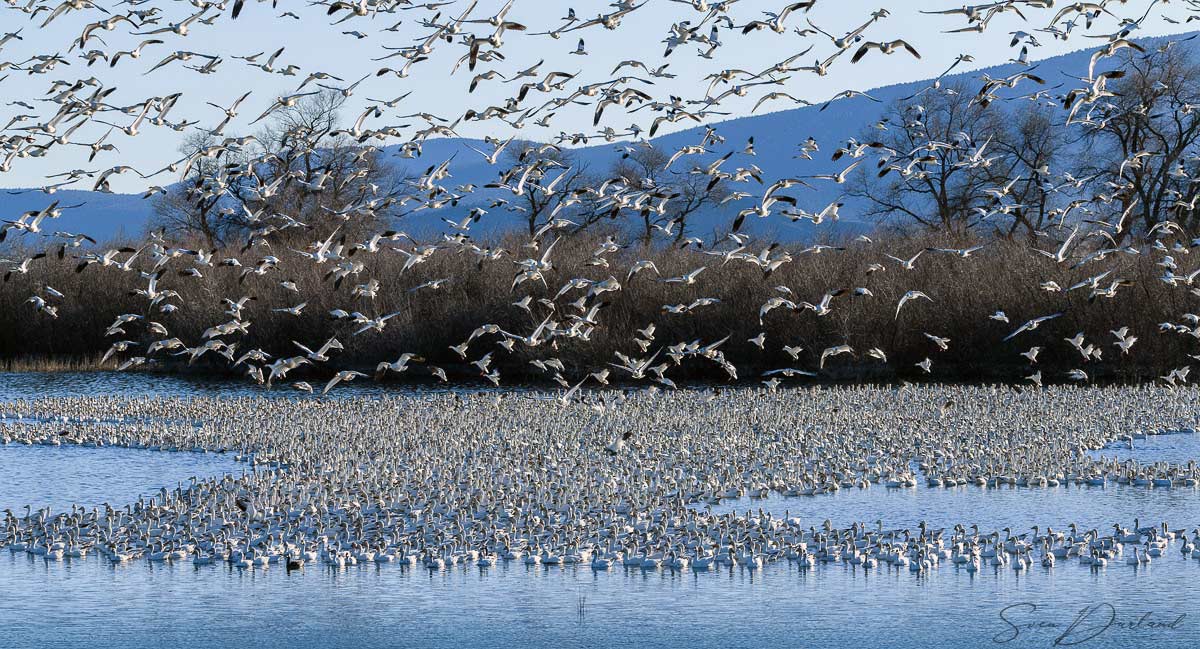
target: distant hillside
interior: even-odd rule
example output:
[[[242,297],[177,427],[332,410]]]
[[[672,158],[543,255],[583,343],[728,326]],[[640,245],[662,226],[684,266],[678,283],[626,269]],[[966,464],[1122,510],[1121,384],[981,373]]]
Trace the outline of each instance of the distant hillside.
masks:
[[[14,194],[8,193],[16,190],[8,190],[0,194],[0,218],[11,220],[26,211],[43,209],[56,199],[64,207],[82,204],[79,208],[64,210],[61,217],[43,225],[46,230],[88,234],[100,241],[129,237],[141,237],[153,212],[150,200],[142,200],[141,195],[127,194],[110,194],[90,191],[60,190],[49,196],[37,190]]]
[[[830,151],[880,119],[889,104],[930,84],[927,80],[869,90],[878,103],[859,97],[838,101],[822,112],[815,106],[739,118],[712,124],[726,140],[725,147],[715,147],[718,156],[731,149],[740,150],[751,136],[755,136],[756,159],[740,158],[739,166],[753,162],[764,170],[766,183],[791,175],[809,175],[840,171],[847,161],[831,162]],[[15,216],[26,210],[41,208],[56,197],[65,205],[86,202],[84,207],[66,212],[53,229],[85,232],[102,239],[143,233],[152,214],[151,202],[138,195],[93,193],[85,191],[60,191],[52,197],[36,192],[0,195],[0,219]],[[427,140],[420,159],[403,159],[393,154],[400,148],[392,145],[384,150],[397,169],[414,176],[454,155],[448,186],[472,183],[478,187],[496,179],[498,167],[489,165],[467,145],[486,150],[490,146],[475,140],[448,138]],[[859,218],[864,206],[846,198],[840,223],[832,224],[788,223],[785,219],[748,220],[746,229],[788,240],[808,240],[820,233],[869,231],[874,225]],[[425,211],[407,218],[402,225],[412,234],[433,235],[446,229],[439,216],[462,216],[468,209],[507,194],[500,190],[481,190],[451,211]],[[1086,71],[1092,50],[1084,50],[1036,62],[1037,72],[1050,86],[1059,83],[1065,75],[1082,76]],[[576,161],[598,175],[604,175],[620,157],[619,144],[606,143],[573,149]],[[701,236],[727,227],[737,209],[733,205],[690,216],[688,230]],[[829,183],[819,183],[816,190],[799,192],[800,207],[815,212],[841,197],[842,187]],[[704,126],[654,138],[653,144],[668,152],[702,141]],[[498,232],[516,227],[517,217],[495,209],[482,220],[476,232]],[[944,82],[958,80],[971,82],[984,73],[1001,77],[1021,69],[1015,63],[949,76]],[[798,145],[811,135],[824,147],[812,160],[794,160]],[[690,156],[685,167],[701,163],[715,156]],[[1141,43],[1150,48],[1166,39],[1144,39]],[[747,186],[742,189],[754,193],[755,187]]]
[[[784,177],[838,172],[848,164],[848,160],[831,161],[831,152],[849,138],[856,137],[881,118],[892,103],[930,85],[930,79],[868,90],[876,102],[860,96],[832,103],[822,112],[819,105],[738,118],[710,124],[726,141],[724,146],[712,147],[714,154],[689,156],[679,169],[705,164],[731,150],[740,151],[751,136],[755,137],[756,158],[736,157],[736,166],[757,165],[763,170],[766,184]],[[815,191],[805,190],[794,193],[801,200],[800,207],[814,213],[839,198],[845,201],[840,222],[815,226],[808,222],[789,223],[786,219],[748,220],[743,229],[752,232],[769,233],[783,240],[808,240],[819,234],[864,232],[874,229],[874,225],[857,217],[864,212],[862,203],[842,196],[843,188],[831,183],[815,183]],[[489,151],[489,145],[450,138],[427,141],[421,159],[397,161],[398,167],[415,174],[454,155],[451,184],[471,183],[480,186],[496,178],[496,167],[490,166],[464,144]],[[1037,73],[1051,85],[1059,83],[1065,75],[1084,76],[1092,53],[1088,49],[1036,62]],[[577,164],[586,165],[591,172],[602,175],[619,160],[624,142],[588,146],[571,149]],[[689,217],[689,231],[701,235],[727,228],[739,208],[730,206]],[[666,152],[703,141],[706,126],[700,126],[655,138],[650,141]],[[945,77],[944,84],[962,81],[971,84],[985,72],[996,78],[1017,72],[1023,66],[1007,64]],[[487,229],[511,228],[517,224],[513,217],[497,211],[485,217]],[[439,230],[444,226],[432,211],[419,222],[406,224],[410,231]],[[797,160],[798,145],[811,136],[823,146],[810,160]],[[481,191],[467,207],[502,196],[506,193]],[[738,188],[754,194],[756,183]],[[1011,94],[1025,94],[1032,88],[1022,86]],[[1161,39],[1146,39],[1147,46],[1152,46]]]

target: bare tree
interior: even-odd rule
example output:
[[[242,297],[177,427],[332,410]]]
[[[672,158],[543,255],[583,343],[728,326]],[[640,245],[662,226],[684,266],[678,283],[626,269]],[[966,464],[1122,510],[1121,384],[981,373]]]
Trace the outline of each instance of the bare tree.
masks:
[[[581,189],[592,184],[585,165],[579,164],[571,152],[555,146],[524,140],[511,142],[504,153],[509,168],[499,183],[492,183],[493,188],[502,185],[513,187],[521,184],[521,177],[525,179],[520,193],[510,202],[508,209],[521,215],[531,236],[552,218],[568,217],[563,211],[582,202],[578,195]]]
[[[994,162],[1005,181],[1006,196],[994,198],[985,215],[997,235],[1010,239],[1021,234],[1034,241],[1037,233],[1050,225],[1064,196],[1050,179],[1063,162],[1064,151],[1070,145],[1061,123],[1054,118],[1053,109],[1041,103],[1032,102],[1024,105],[1010,112],[1005,122],[1006,126],[995,138],[993,150],[1004,155],[1001,160]]]
[[[960,84],[949,84],[910,100],[895,102],[885,114],[886,131],[873,131],[858,141],[848,143],[847,148],[867,147],[888,152],[889,157],[877,174],[865,170],[847,194],[867,200],[869,206],[867,214],[881,220],[900,218],[928,229],[962,234],[976,225],[993,200],[984,190],[1004,181],[1004,172],[991,161],[993,143],[1002,136],[1002,121],[996,106],[972,101],[973,93]]]
[[[336,227],[346,234],[369,230],[380,220],[390,215],[391,197],[397,194],[403,178],[383,160],[377,148],[360,144],[344,131],[339,131],[340,111],[346,99],[340,92],[326,90],[276,112],[269,123],[256,137],[262,149],[256,174],[262,184],[281,183],[270,195],[257,202],[256,208],[270,214],[284,214],[310,225],[320,236]],[[359,209],[365,203],[375,205],[370,209]]]
[[[189,158],[188,176],[155,203],[156,223],[175,233],[202,237],[213,248],[281,216],[307,225],[305,236],[324,235],[336,228],[348,235],[364,232],[389,215],[392,201],[403,179],[383,161],[377,148],[359,144],[345,132],[336,131],[344,96],[328,90],[276,111],[263,129],[253,138],[230,137],[220,140],[208,133],[198,133],[188,138],[181,150]],[[275,229],[274,238],[289,238],[296,229]]]
[[[650,205],[645,205],[639,210],[641,238],[644,245],[650,245],[657,226],[675,241],[682,241],[688,230],[688,218],[703,209],[715,207],[729,193],[726,183],[722,178],[692,171],[682,172],[666,168],[671,157],[651,143],[646,143],[636,148],[614,164],[610,173],[611,177],[620,179],[628,188],[644,191],[654,191],[661,197]]]
[[[1189,50],[1182,47],[1160,49],[1143,54],[1130,52],[1125,56],[1124,75],[1108,85],[1115,96],[1080,113],[1076,119],[1086,130],[1087,152],[1085,169],[1096,175],[1094,182],[1101,191],[1111,195],[1114,215],[1128,213],[1134,220],[1120,233],[1123,237],[1136,227],[1147,228],[1164,219],[1174,218],[1194,233],[1200,226],[1200,215],[1195,208],[1199,187],[1191,178],[1196,174],[1200,123],[1196,118],[1196,108],[1200,103],[1200,67]]]
[[[178,151],[191,160],[188,175],[178,183],[168,187],[165,194],[157,197],[153,205],[154,215],[152,225],[174,235],[189,237],[200,236],[209,249],[224,245],[228,237],[243,226],[243,221],[222,210],[225,197],[224,188],[218,189],[224,165],[233,164],[238,155],[227,150],[212,154],[220,145],[217,138],[205,132],[197,131],[187,137]]]

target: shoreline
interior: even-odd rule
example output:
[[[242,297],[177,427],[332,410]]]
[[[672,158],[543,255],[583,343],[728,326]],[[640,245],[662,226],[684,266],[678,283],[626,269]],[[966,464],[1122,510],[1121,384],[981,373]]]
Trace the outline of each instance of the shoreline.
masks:
[[[192,366],[182,363],[161,363],[145,364],[120,371],[118,362],[112,359],[100,364],[101,354],[82,356],[26,356],[0,359],[0,374],[106,374],[129,373],[216,382],[238,382],[250,387],[261,387],[243,373],[230,371],[208,365]],[[1038,389],[1031,382],[1011,380],[1011,372],[1000,371],[976,375],[943,371],[939,377],[899,376],[892,372],[868,372],[834,371],[813,377],[805,376],[781,381],[778,388],[815,387],[934,385],[961,386],[1002,386],[1026,389]],[[426,375],[388,373],[382,380],[366,379],[372,383],[396,386],[438,386],[448,389],[471,389],[483,387],[490,391],[529,390],[558,391],[566,388],[536,372],[510,372],[505,376],[514,378],[494,386],[468,369],[470,365],[448,365],[444,367],[452,380],[443,382]],[[1069,385],[1095,387],[1122,387],[1135,386],[1188,387],[1188,383],[1171,386],[1163,383],[1153,371],[1090,375],[1088,381],[1074,381],[1047,373],[1044,379],[1045,385]],[[706,378],[702,372],[676,381],[678,389],[712,389],[757,387],[764,383],[764,376],[747,377],[732,381]],[[592,380],[586,381],[581,389],[634,389],[652,386],[665,390],[670,389],[650,380],[634,381],[610,376],[606,385]],[[276,382],[273,389],[287,388],[296,381],[328,381],[336,372],[309,372],[292,372],[287,380]],[[375,368],[364,365],[349,365],[344,368],[371,374]]]

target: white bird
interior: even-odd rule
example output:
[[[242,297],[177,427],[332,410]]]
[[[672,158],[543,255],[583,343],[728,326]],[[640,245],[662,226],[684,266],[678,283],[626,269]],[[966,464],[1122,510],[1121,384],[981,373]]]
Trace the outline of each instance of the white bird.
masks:
[[[271,309],[274,312],[286,313],[295,316],[300,316],[303,309],[308,303],[304,302],[291,307],[277,308]]]
[[[1022,325],[1003,339],[1004,343],[1020,334],[1027,331],[1032,331],[1036,329],[1045,322],[1059,317],[1064,314],[1060,312],[1032,319]]]
[[[926,337],[937,345],[941,351],[947,351],[950,340],[949,338],[939,337],[928,333],[924,333],[925,337]]]
[[[667,283],[679,283],[687,285],[692,285],[696,283],[696,279],[706,268],[704,265],[680,277],[662,278],[657,281]]]
[[[305,353],[306,357],[310,360],[318,362],[325,362],[331,359],[327,356],[331,350],[345,350],[344,346],[335,338],[330,338],[315,352],[297,341],[292,341],[295,346]]]
[[[826,359],[830,357],[848,353],[853,355],[853,350],[851,346],[844,344],[842,345],[832,346],[823,350],[820,359],[819,367],[823,370]]]
[[[321,393],[323,395],[327,394],[334,386],[341,382],[350,382],[356,378],[368,376],[361,372],[349,370],[339,371],[327,384],[326,384]]]
[[[932,302],[932,299],[924,293],[918,290],[909,290],[901,297],[897,305],[895,313],[895,319],[898,319],[898,316],[901,309],[908,301],[915,299],[922,298]]]
[[[890,254],[885,254],[885,256],[899,263],[904,270],[912,270],[915,268],[915,264],[917,260],[927,249],[921,249],[917,253],[907,260],[896,257]]]
[[[1036,364],[1038,355],[1042,349],[1040,346],[1035,346],[1020,354],[1022,356],[1028,359],[1031,364]]]

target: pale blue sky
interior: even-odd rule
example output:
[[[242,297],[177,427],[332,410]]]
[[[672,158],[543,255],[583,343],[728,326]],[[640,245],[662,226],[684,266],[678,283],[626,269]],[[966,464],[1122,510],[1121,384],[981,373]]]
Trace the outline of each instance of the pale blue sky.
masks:
[[[410,45],[431,31],[417,23],[428,11],[403,11],[331,25],[323,7],[283,0],[278,11],[250,0],[237,22],[224,15],[211,27],[194,23],[188,36],[162,35],[165,44],[147,48],[140,61],[124,60],[113,70],[101,61],[88,69],[80,59],[42,76],[11,70],[0,90],[10,100],[44,97],[51,80],[73,80],[93,75],[117,89],[109,103],[130,105],[151,96],[184,93],[170,119],[201,120],[201,126],[214,127],[223,115],[205,101],[227,106],[248,89],[254,91],[225,134],[245,134],[257,128],[247,125],[279,95],[291,93],[310,71],[325,71],[351,82],[384,66],[401,67],[402,57],[379,63],[369,60],[387,53],[381,47]],[[580,74],[567,88],[609,79],[612,68],[622,59],[640,59],[654,67],[668,61],[676,80],[657,79],[648,93],[663,101],[670,95],[703,98],[706,74],[729,67],[757,71],[815,44],[804,65],[835,51],[828,38],[760,31],[749,36],[725,29],[713,61],[696,56],[698,45],[685,45],[663,61],[663,42],[673,22],[703,17],[687,4],[666,0],[651,0],[613,32],[596,27],[564,35],[560,40],[509,31],[502,50],[508,60],[495,64],[480,63],[477,73],[493,68],[506,75],[545,59],[541,74],[554,70]],[[805,72],[794,73],[785,86],[756,90],[745,99],[731,98],[715,109],[733,113],[713,121],[748,114],[758,96],[777,89],[817,103],[844,89],[865,89],[936,76],[964,52],[976,58],[957,72],[1003,63],[1018,54],[1019,47],[1009,48],[1010,32],[1044,27],[1057,10],[1025,9],[1029,22],[1010,12],[995,17],[984,33],[946,34],[941,32],[967,25],[963,16],[931,16],[918,12],[959,7],[962,3],[939,0],[904,1],[822,0],[807,14],[795,13],[787,20],[788,27],[806,27],[806,17],[838,37],[866,20],[871,12],[887,4],[892,16],[873,24],[863,35],[869,40],[907,39],[922,53],[920,61],[903,52],[884,57],[875,52],[853,66],[847,54],[837,61],[826,78]],[[351,121],[362,109],[366,98],[391,99],[410,90],[414,94],[370,126],[423,123],[399,116],[423,110],[453,119],[469,108],[480,110],[516,93],[517,85],[485,80],[474,94],[466,93],[472,74],[464,65],[451,77],[450,70],[466,48],[441,42],[429,60],[415,66],[409,79],[370,76],[356,91],[343,117]],[[101,169],[124,163],[151,172],[176,159],[181,133],[146,125],[136,138],[116,132],[109,138],[121,151],[102,155],[89,166],[83,147],[55,147],[47,157],[15,160],[12,171],[0,175],[0,187],[46,185],[45,175],[76,168]],[[25,41],[12,41],[0,51],[0,61],[20,61],[35,53],[63,52],[92,16],[67,14],[41,32],[24,14],[5,9],[0,33],[24,26]],[[555,2],[517,0],[508,17],[538,32],[557,28],[570,5],[582,19],[612,10],[606,1]],[[530,125],[521,136],[548,141],[560,131],[594,133],[591,106],[574,106],[558,111],[550,130]],[[147,75],[141,74],[167,54],[180,49],[221,55],[226,59],[215,74],[202,75],[175,63]],[[1035,33],[1042,46],[1030,51],[1034,59],[1102,45],[1103,41],[1083,37],[1083,25],[1065,42],[1045,33]],[[287,47],[275,66],[298,65],[302,69],[295,78],[269,74],[230,57]],[[1185,10],[1174,3],[1157,6],[1136,35],[1146,37],[1183,30],[1159,17],[1161,11],[1182,21]],[[730,12],[738,26],[783,6],[785,1],[740,0]],[[108,43],[90,42],[87,49],[130,49],[145,37],[131,35],[124,24],[112,32],[97,32]],[[500,121],[465,123],[458,131],[466,137],[509,136],[513,131]],[[609,108],[602,123],[623,131],[634,120],[646,128],[654,115],[646,109],[632,116]],[[195,10],[189,3],[164,3],[164,23],[181,20]],[[1150,4],[1144,0],[1111,7],[1121,17],[1139,18]],[[150,183],[128,174],[111,183],[116,191],[139,191]],[[471,17],[488,18],[503,5],[503,0],[481,0]],[[109,129],[90,123],[75,134],[73,141],[90,142]],[[1119,21],[1107,16],[1096,21],[1090,34],[1114,32]],[[0,107],[0,126],[27,109],[12,105]],[[441,9],[444,15],[458,15],[468,2],[459,0]],[[109,112],[100,117],[127,125],[133,118]],[[580,36],[585,39],[588,56],[572,56]],[[55,104],[38,103],[39,116],[52,114]],[[759,112],[789,108],[787,102],[772,102]],[[486,35],[490,26],[469,24],[466,30]],[[300,21],[277,16],[287,8],[301,16]],[[340,33],[352,29],[369,34],[362,40]],[[153,184],[166,184],[177,179],[160,175]],[[396,33],[381,30],[403,20]],[[645,76],[639,69],[621,73]]]

